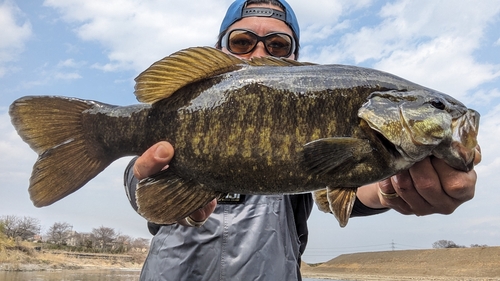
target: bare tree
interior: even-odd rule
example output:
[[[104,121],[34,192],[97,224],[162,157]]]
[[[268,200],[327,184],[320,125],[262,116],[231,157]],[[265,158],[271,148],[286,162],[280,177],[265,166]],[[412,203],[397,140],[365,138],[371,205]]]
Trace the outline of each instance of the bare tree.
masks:
[[[97,243],[96,243],[98,247],[100,247],[103,251],[109,249],[113,248],[113,243],[114,241],[117,237],[118,236],[114,229],[112,228],[102,226],[98,228],[93,228],[92,233],[93,236]]]
[[[72,230],[73,226],[68,223],[64,222],[55,222],[49,229],[46,234],[47,236],[47,241],[50,242],[54,243],[58,245],[66,245],[68,240],[71,236],[72,234]]]
[[[1,249],[1,245],[3,240],[6,239],[7,239],[7,235],[5,233],[5,228],[4,223],[0,221],[0,251]]]
[[[5,248],[9,247],[12,247],[14,244],[12,239],[9,239],[5,233],[5,228],[3,223],[1,221],[0,223],[0,254]]]
[[[447,240],[441,240],[434,242],[432,246],[434,247],[432,248],[465,248],[465,246],[457,245],[455,242]]]
[[[115,246],[114,250],[117,252],[123,253],[129,251],[129,250],[131,246],[132,239],[130,236],[126,235],[118,235],[116,239],[115,240]]]
[[[34,238],[34,236],[40,234],[41,225],[39,220],[31,217],[20,217],[12,215],[2,216],[0,222],[4,227],[4,232],[7,236],[11,238],[15,238],[19,237],[23,240],[30,240]]]
[[[131,243],[131,249],[135,251],[140,252],[146,251],[149,247],[149,240],[144,238],[135,238],[137,239],[133,239]]]

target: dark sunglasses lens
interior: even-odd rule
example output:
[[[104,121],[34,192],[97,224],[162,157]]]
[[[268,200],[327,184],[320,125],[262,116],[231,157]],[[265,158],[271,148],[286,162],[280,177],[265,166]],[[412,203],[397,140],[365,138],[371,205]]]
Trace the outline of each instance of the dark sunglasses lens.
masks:
[[[233,30],[229,35],[227,47],[228,47],[228,50],[235,54],[245,54],[250,52],[254,48],[257,43],[257,39],[254,34],[247,31],[239,30]]]
[[[278,34],[273,34],[266,36],[265,43],[266,48],[269,53],[273,56],[278,57],[287,57],[290,55],[292,48],[293,44],[292,43],[292,39],[289,35],[280,33],[276,33]]]

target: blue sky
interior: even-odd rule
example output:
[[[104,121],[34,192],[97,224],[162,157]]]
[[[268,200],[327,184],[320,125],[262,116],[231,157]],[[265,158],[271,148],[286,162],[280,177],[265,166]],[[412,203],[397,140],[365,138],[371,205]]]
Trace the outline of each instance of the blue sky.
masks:
[[[378,216],[351,219],[347,228],[341,229],[333,217],[315,210],[310,220],[310,242],[304,258],[307,262],[324,261],[345,252],[391,250],[393,241],[396,249],[429,249],[434,241],[445,239],[466,246],[474,244],[500,245],[500,193],[498,189],[500,161],[500,148],[497,144],[500,134],[500,2],[496,0],[469,1],[465,0],[378,1],[366,0],[354,1],[288,0],[297,13],[302,32],[300,60],[325,64],[336,63],[356,65],[384,70],[425,86],[447,93],[480,112],[482,116],[479,139],[483,152],[483,161],[476,169],[479,176],[475,198],[461,206],[452,215],[404,216],[392,211]],[[121,106],[136,103],[133,90],[135,76],[155,61],[180,49],[193,46],[212,46],[215,42],[221,19],[231,0],[180,1],[96,0],[64,0],[24,1],[0,0],[0,130],[0,215],[24,215],[39,218],[45,231],[55,222],[70,222],[77,231],[88,232],[94,227],[107,226],[134,237],[150,238],[143,219],[129,207],[122,185],[122,172],[129,158],[119,160],[80,190],[55,204],[40,209],[32,206],[27,190],[29,177],[36,155],[16,134],[10,122],[8,107],[15,99],[27,95],[62,95],[96,100]]]

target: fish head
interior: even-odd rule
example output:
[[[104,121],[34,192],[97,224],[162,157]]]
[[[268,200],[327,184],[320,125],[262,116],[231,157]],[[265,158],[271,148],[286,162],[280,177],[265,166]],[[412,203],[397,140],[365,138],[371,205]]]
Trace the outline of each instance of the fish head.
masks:
[[[430,155],[434,155],[446,161],[448,165],[458,169],[467,171],[471,169],[476,145],[479,120],[479,115],[475,110],[470,110],[459,101],[447,95],[428,89],[420,89],[411,91],[396,91],[374,92],[368,97],[368,101],[364,103],[358,112],[358,116],[367,122],[371,129],[376,131],[392,144],[397,152],[409,163],[415,163]]]

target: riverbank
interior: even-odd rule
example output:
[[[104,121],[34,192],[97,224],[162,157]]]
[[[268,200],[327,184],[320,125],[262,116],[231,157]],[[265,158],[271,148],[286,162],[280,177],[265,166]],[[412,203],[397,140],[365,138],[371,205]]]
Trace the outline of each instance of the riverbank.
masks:
[[[322,264],[316,266],[304,265],[301,270],[304,277],[370,281],[389,280],[450,280],[457,281],[461,280],[480,281],[500,280],[500,247],[486,247],[482,248],[463,248],[396,251],[360,253],[342,255]]]
[[[304,277],[313,278],[324,278],[341,280],[384,281],[396,280],[405,281],[431,280],[440,281],[487,281],[500,280],[500,247],[487,247],[483,248],[468,248],[396,251],[360,253],[342,255],[327,262],[317,265],[302,264],[302,273]],[[84,269],[94,270],[99,269],[115,269],[140,270],[147,253],[135,253],[123,255],[96,254],[55,251],[25,251],[12,249],[0,251],[0,271],[43,271],[67,269],[71,270]]]
[[[5,250],[0,252],[0,271],[44,271],[48,270],[77,269],[117,269],[140,270],[143,262],[147,253],[135,253],[124,255],[93,254],[87,253],[76,253],[60,251],[44,251],[40,252],[34,251]]]

